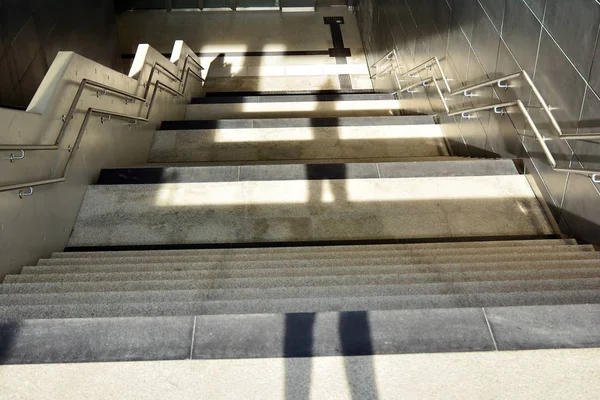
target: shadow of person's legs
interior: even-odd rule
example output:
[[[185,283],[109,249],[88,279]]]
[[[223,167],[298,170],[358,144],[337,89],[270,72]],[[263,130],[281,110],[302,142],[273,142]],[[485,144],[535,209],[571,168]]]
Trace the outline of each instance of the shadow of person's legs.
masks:
[[[373,348],[370,327],[368,319],[368,314],[365,310],[355,312],[344,312],[340,313],[338,330],[342,353],[345,356],[344,363],[347,381],[351,390],[352,399],[356,400],[361,399],[377,399],[378,395],[375,377],[375,373],[373,363],[370,357],[373,355]],[[352,356],[366,356],[364,357],[350,357]]]
[[[310,395],[311,371],[314,338],[313,334],[313,330],[315,319],[315,313],[298,313],[294,314],[286,314],[285,321],[284,355],[285,359],[285,380],[286,400],[300,400],[309,399]]]

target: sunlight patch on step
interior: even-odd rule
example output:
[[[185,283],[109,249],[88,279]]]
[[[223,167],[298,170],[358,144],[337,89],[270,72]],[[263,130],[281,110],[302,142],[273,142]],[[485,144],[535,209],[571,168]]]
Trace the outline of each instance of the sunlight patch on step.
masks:
[[[330,110],[343,111],[357,111],[382,110],[399,109],[400,105],[399,101],[395,100],[381,100],[377,101],[340,101],[318,102],[296,102],[292,103],[288,102],[274,103],[243,103],[241,112],[245,113],[284,112],[305,112]],[[201,106],[197,108],[203,108]]]
[[[284,111],[291,111],[306,112],[315,111],[317,107],[318,103],[316,102],[307,102],[287,103],[244,103],[242,107],[242,112],[247,113],[269,112]]]
[[[390,139],[443,138],[443,134],[438,125],[406,125],[400,126],[392,125],[390,126],[367,126],[320,127],[282,128],[238,129],[221,129],[215,130],[214,141],[218,143],[249,142],[272,142],[295,141],[308,141],[317,139],[324,142],[328,141],[332,142],[336,140],[365,140]]]
[[[514,200],[523,204],[536,199],[526,180],[513,176],[487,177],[464,177],[393,179],[372,179],[293,181],[270,181],[169,184],[158,185],[158,191],[155,202],[157,206],[167,207],[180,206],[240,206],[320,203],[333,204],[376,202],[430,202],[437,203],[441,201],[458,202],[462,201],[501,200]],[[528,209],[524,204],[520,209],[522,214],[528,214]]]
[[[270,128],[268,130],[254,131],[250,129],[236,130],[229,130],[227,129],[215,131],[214,141],[220,143],[249,142],[269,142],[292,141],[307,141],[314,140],[314,136],[312,130],[308,128],[281,129],[281,130]]]

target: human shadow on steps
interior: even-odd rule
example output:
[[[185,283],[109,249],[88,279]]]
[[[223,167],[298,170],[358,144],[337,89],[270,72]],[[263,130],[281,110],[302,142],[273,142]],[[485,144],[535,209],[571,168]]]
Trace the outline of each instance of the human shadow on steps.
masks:
[[[309,313],[285,314],[285,344],[284,342],[286,400],[303,400],[311,398],[311,387],[312,365],[315,357],[330,356],[335,355],[344,357],[343,361],[346,378],[346,383],[353,400],[362,399],[378,399],[378,394],[372,357],[374,353],[368,316],[368,312],[363,311],[335,313],[338,319],[337,339],[327,331],[317,331],[316,326],[317,313]],[[332,315],[323,315],[327,319]]]

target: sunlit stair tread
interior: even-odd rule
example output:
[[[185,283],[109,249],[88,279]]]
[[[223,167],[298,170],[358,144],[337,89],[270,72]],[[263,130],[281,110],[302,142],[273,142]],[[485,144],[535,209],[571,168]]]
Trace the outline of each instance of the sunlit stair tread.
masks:
[[[331,180],[324,183],[311,181],[273,181],[89,186],[68,244],[72,247],[83,246],[194,244],[207,243],[254,243],[385,239],[459,237],[542,235],[555,233],[524,175],[506,175],[502,176],[488,176],[406,178]]]

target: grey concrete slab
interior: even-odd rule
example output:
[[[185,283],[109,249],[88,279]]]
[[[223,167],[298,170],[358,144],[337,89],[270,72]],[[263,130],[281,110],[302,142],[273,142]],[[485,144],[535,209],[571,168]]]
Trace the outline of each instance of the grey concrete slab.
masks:
[[[287,274],[291,271],[296,272],[315,270],[323,272],[328,271],[347,271],[408,270],[407,266],[421,266],[421,268],[442,269],[463,265],[474,270],[491,270],[496,266],[499,270],[501,265],[509,265],[513,268],[531,268],[531,263],[549,269],[567,260],[572,266],[575,262],[588,261],[587,266],[595,266],[600,267],[600,255],[595,252],[585,252],[583,253],[552,253],[542,257],[538,257],[534,254],[509,254],[477,256],[472,255],[463,259],[459,256],[439,257],[416,256],[412,257],[400,257],[362,258],[354,259],[348,258],[328,260],[254,261],[230,262],[223,261],[205,262],[198,260],[177,260],[161,262],[147,262],[132,260],[128,262],[111,264],[110,262],[87,265],[41,265],[23,268],[20,275],[62,275],[67,274],[143,272],[182,271],[192,271],[217,272],[233,274],[237,271],[243,271],[248,274],[257,273]]]
[[[500,350],[522,350],[560,348],[600,347],[600,304],[581,304],[577,305],[523,307],[486,308],[486,313],[493,333]]]
[[[255,287],[333,285],[355,284],[450,282],[489,281],[500,281],[525,279],[598,278],[600,273],[597,262],[581,261],[562,261],[560,266],[546,266],[547,262],[514,262],[497,265],[477,266],[460,264],[426,265],[375,266],[360,268],[351,267],[313,268],[262,269],[239,270],[187,270],[167,269],[159,271],[137,272],[118,272],[46,274],[7,275],[4,284],[19,283],[67,282],[103,282],[165,280],[198,280],[213,283],[214,287]]]
[[[495,236],[540,235],[554,233],[525,178],[521,176],[494,176],[488,177],[414,178],[329,180],[325,181],[269,181],[103,186],[89,186],[68,246],[119,245],[152,245],[200,243],[243,243],[333,240],[356,240]]]
[[[441,310],[367,311],[363,312],[284,314],[198,316],[193,353],[193,359],[230,358],[303,357],[318,356],[394,354],[463,351],[493,351],[494,346],[481,309],[447,309]]]
[[[240,181],[294,180],[306,180],[310,179],[314,180],[325,179],[375,179],[379,177],[377,165],[372,163],[350,163],[346,164],[297,164],[275,165],[244,165],[240,167]]]
[[[0,320],[0,364],[56,363],[118,361],[167,360],[179,360],[189,358],[191,345],[194,317],[184,317],[152,318],[100,318],[37,320],[16,320],[4,319]]]
[[[413,162],[409,163],[378,163],[379,170],[382,178],[426,177],[467,176],[518,175],[518,173],[512,160],[466,160],[462,161]]]
[[[215,288],[183,290],[172,288],[161,290],[135,290],[136,286],[132,284],[129,290],[124,284],[119,291],[100,291],[100,286],[94,290],[85,292],[55,293],[9,293],[0,296],[0,306],[29,305],[88,304],[106,303],[111,304],[126,303],[207,301],[230,300],[278,299],[289,298],[307,298],[388,296],[465,294],[494,293],[508,297],[517,292],[547,292],[583,290],[600,290],[600,278],[583,278],[581,279],[558,279],[511,281],[442,282],[368,285],[346,285],[291,287],[247,288],[221,289]]]
[[[381,126],[338,124],[293,127],[291,122],[285,119],[277,123],[285,125],[281,127],[270,126],[258,128],[255,123],[254,129],[242,128],[223,128],[219,126],[204,123],[202,131],[190,126],[177,126],[172,131],[160,131],[155,134],[149,158],[151,163],[217,162],[240,163],[277,161],[299,163],[305,160],[323,160],[322,163],[343,162],[334,160],[374,160],[387,161],[391,159],[425,157],[434,157],[448,155],[439,126],[430,124],[402,125],[385,125]],[[182,121],[189,125],[192,121]],[[259,125],[266,125],[266,120]]]
[[[289,253],[283,252],[246,254],[234,253],[224,251],[220,254],[204,254],[200,251],[196,252],[183,250],[179,252],[152,254],[152,251],[139,254],[130,254],[126,251],[116,256],[81,258],[83,257],[39,259],[37,266],[62,266],[93,265],[142,264],[161,264],[191,262],[196,263],[221,262],[223,267],[238,262],[250,262],[244,268],[260,265],[252,262],[280,262],[294,260],[301,262],[321,262],[326,263],[330,260],[342,259],[349,261],[348,265],[353,265],[354,260],[364,260],[369,259],[380,262],[384,259],[422,256],[426,258],[431,257],[446,257],[462,255],[480,257],[484,256],[489,257],[512,257],[516,254],[522,254],[530,260],[536,254],[538,260],[556,260],[571,254],[575,258],[581,257],[591,259],[600,257],[598,253],[594,251],[593,246],[577,246],[506,247],[485,247],[478,249],[465,248],[461,249],[386,250],[361,252],[341,251],[328,253],[324,252],[311,252],[309,247],[304,253]],[[26,266],[27,270],[33,269]]]
[[[563,248],[578,245],[574,239],[542,239],[535,240],[467,241],[435,242],[388,244],[309,246],[254,247],[218,249],[145,250],[112,251],[56,252],[52,254],[52,258],[84,258],[82,259],[128,256],[134,257],[145,256],[169,256],[186,255],[219,256],[274,255],[279,256],[287,254],[293,254],[304,255],[308,253],[322,253],[326,254],[340,252],[363,252],[393,250],[400,251],[414,249],[420,249],[455,250],[459,251],[472,248],[482,248],[491,249],[497,247],[509,248],[513,251],[528,251],[529,248],[539,246],[555,246]]]

